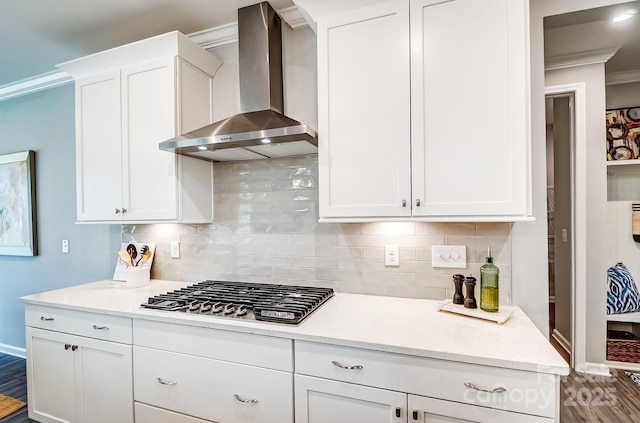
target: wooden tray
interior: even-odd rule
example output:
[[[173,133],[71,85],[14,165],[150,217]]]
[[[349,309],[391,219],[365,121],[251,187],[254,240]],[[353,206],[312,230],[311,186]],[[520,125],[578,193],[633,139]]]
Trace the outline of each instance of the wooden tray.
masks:
[[[451,300],[447,300],[439,305],[438,310],[462,315],[491,321],[502,324],[510,318],[514,311],[507,306],[501,306],[497,312],[492,313],[483,311],[479,308],[473,309],[464,307],[463,305],[453,304]]]

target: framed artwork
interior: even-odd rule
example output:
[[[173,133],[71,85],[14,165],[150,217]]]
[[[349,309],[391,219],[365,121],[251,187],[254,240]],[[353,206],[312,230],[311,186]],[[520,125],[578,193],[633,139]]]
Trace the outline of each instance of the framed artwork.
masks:
[[[36,207],[35,182],[35,154],[33,150],[9,154],[0,155],[0,255],[27,256],[37,256]]]
[[[630,107],[632,108],[610,109],[606,111],[606,152],[608,161],[623,160],[634,160],[640,158],[640,107]]]

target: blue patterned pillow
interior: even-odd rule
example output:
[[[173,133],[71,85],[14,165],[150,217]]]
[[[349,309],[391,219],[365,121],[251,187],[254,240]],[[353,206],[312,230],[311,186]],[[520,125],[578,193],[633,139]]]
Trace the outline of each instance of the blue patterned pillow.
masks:
[[[635,282],[629,271],[623,263],[619,262],[607,270],[608,287],[607,298],[607,315],[618,314],[640,311],[640,296]]]

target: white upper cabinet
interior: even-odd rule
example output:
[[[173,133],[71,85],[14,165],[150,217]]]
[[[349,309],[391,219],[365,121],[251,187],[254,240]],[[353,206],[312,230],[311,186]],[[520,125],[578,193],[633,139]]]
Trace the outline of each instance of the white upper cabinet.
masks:
[[[530,215],[529,49],[527,0],[395,0],[366,5],[354,0],[350,11],[342,2],[333,14],[328,6],[319,7],[311,0],[298,0],[297,4],[315,19],[318,43],[320,219],[351,221],[381,220],[510,221],[525,219]],[[315,9],[322,11],[316,16],[311,15]]]
[[[219,59],[194,44],[179,32],[173,32],[59,65],[76,79],[76,147],[77,219],[81,222],[209,222],[213,217],[213,183],[211,163],[163,152],[158,149],[158,143],[212,122],[212,79],[221,63]]]
[[[410,216],[411,187],[410,134],[409,44],[408,11],[406,1],[402,0],[359,9],[323,19],[318,22],[318,94],[320,203],[320,217],[371,216]]]
[[[457,0],[453,1],[411,0],[411,7],[411,107],[413,174],[414,216],[524,216],[528,214],[529,124],[528,2],[524,0]],[[419,199],[421,207],[414,207]]]

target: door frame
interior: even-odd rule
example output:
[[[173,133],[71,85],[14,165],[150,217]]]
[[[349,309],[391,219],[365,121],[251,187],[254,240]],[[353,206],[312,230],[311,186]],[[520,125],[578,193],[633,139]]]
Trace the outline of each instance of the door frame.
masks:
[[[585,371],[586,365],[586,267],[587,263],[586,250],[586,128],[586,87],[584,82],[565,84],[545,87],[545,97],[556,97],[564,95],[573,96],[572,127],[571,159],[572,189],[572,234],[571,238],[572,246],[572,261],[571,300],[572,317],[571,352],[571,366],[578,371]]]

